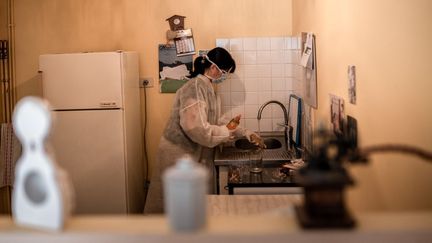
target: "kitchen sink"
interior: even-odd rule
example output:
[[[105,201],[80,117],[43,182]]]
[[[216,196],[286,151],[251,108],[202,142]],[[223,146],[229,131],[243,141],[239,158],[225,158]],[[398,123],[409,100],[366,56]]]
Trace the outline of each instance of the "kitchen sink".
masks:
[[[258,146],[250,142],[245,138],[243,138],[235,141],[234,146],[235,148],[243,150],[254,150],[258,148]],[[263,141],[266,146],[265,150],[266,149],[278,149],[282,147],[282,143],[277,139],[273,138],[264,138]]]
[[[250,162],[250,153],[258,147],[251,143],[245,138],[240,138],[235,141],[228,143],[216,150],[215,160],[214,161],[216,166],[226,166],[239,163]],[[266,166],[278,166],[282,163],[284,163],[291,160],[292,156],[286,145],[283,132],[261,132],[260,136],[262,137],[267,148],[262,151],[263,159],[263,164],[266,168]]]

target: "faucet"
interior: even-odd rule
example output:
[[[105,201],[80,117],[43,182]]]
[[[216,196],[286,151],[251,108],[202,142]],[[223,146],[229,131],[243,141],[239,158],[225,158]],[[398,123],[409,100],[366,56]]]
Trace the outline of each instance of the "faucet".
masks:
[[[285,121],[284,128],[285,129],[284,131],[285,143],[288,150],[290,142],[290,141],[288,138],[288,132],[289,132],[288,128],[290,128],[288,122],[288,115],[287,111],[285,107],[281,102],[275,100],[272,100],[268,101],[261,106],[258,111],[257,120],[261,120],[262,112],[266,106],[273,103],[278,105],[282,108],[284,115],[284,123]]]

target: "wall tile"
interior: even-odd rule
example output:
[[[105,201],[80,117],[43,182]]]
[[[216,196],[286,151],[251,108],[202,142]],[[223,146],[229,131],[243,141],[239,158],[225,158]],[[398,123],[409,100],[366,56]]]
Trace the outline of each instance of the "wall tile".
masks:
[[[271,91],[271,78],[269,77],[267,78],[259,78],[257,81],[257,85],[258,89],[256,89],[260,92],[267,91]]]
[[[258,105],[245,105],[245,117],[243,118],[251,118],[249,119],[255,118],[256,120],[257,114],[259,107]]]
[[[293,81],[294,83],[293,79],[294,80],[292,77],[288,77],[284,80],[286,80],[286,90],[288,91],[292,91],[293,89]]]
[[[292,77],[294,76],[293,69],[293,65],[291,64],[284,64],[284,77]]]
[[[284,53],[284,63],[293,63],[293,51],[291,50],[285,50]]]
[[[244,52],[242,51],[231,51],[231,55],[235,61],[237,66],[238,65],[244,64]]]
[[[301,51],[301,37],[299,36],[295,38],[297,38],[297,49]]]
[[[227,119],[231,119],[233,117],[232,115],[231,106],[222,106],[221,109],[221,114],[227,118]]]
[[[300,50],[296,50],[294,51],[293,52],[292,63],[299,65],[301,58],[301,54]]]
[[[230,78],[229,78],[217,86],[217,91],[220,92],[230,92],[231,90],[231,85],[232,75],[230,75]]]
[[[232,79],[231,82],[231,92],[245,92],[245,85],[243,80],[241,79]]]
[[[257,105],[259,104],[258,99],[258,92],[246,92],[245,95],[245,104],[250,105]]]
[[[261,105],[270,100],[272,100],[272,93],[269,91],[264,91],[262,92],[258,92],[258,101],[260,105]]]
[[[284,48],[282,49],[288,50],[292,49],[292,42],[291,37],[285,37],[284,40]]]
[[[277,100],[283,103],[284,104],[286,104],[286,94],[285,96],[286,92],[284,91],[272,91],[272,98],[273,100]]]
[[[230,44],[229,39],[216,39],[216,47],[221,47],[229,51],[230,49]]]
[[[298,42],[296,37],[292,37],[291,40],[292,42],[292,46],[291,44],[292,49],[298,49]]]
[[[271,37],[270,40],[270,49],[273,50],[283,50],[284,48],[284,38],[282,37]]]
[[[247,78],[254,78],[258,77],[258,73],[256,67],[256,65],[244,65],[244,77]]]
[[[271,68],[271,64],[259,64],[255,66],[257,67],[256,68],[258,73],[258,77],[271,77],[272,73],[270,72],[272,71]]]
[[[254,92],[258,91],[258,79],[256,78],[246,78],[244,84],[245,82],[245,91],[248,92],[254,91]]]
[[[284,64],[280,63],[276,64],[272,64],[271,67],[271,76],[272,78],[277,77],[284,77]]]
[[[259,37],[261,38],[257,38],[257,50],[270,50],[271,45],[270,40],[270,38],[268,37]]]
[[[244,51],[244,64],[256,64],[257,62],[257,52],[255,51]]]
[[[230,39],[230,50],[233,51],[243,51],[243,39],[241,38],[232,38],[234,39]]]
[[[244,127],[250,130],[251,131],[256,131],[254,132],[258,131],[258,122],[256,118],[256,117],[253,119],[245,119],[245,123]]]
[[[231,104],[231,92],[219,92],[219,94],[221,101],[222,106],[230,106]]]
[[[298,80],[293,78],[292,81],[292,90],[296,92],[300,92],[302,89],[302,83]]]
[[[302,66],[298,65],[295,65],[294,68],[294,77],[297,79],[301,80],[303,70]]]
[[[236,64],[236,69],[234,73],[230,74],[230,78],[232,77],[234,79],[240,79],[244,77],[244,69],[243,65],[240,65]]]
[[[257,38],[243,38],[243,46],[245,51],[250,50],[254,51],[257,50]]]
[[[272,64],[276,64],[283,63],[284,58],[283,54],[283,50],[273,50],[275,51],[271,51],[271,62]]]
[[[281,77],[279,78],[273,78],[271,79],[272,83],[272,91],[277,91],[281,92],[285,91],[285,78]]]
[[[271,55],[271,51],[259,51],[261,50],[257,51],[257,63],[260,64],[269,64],[273,62],[271,62],[272,60]]]
[[[244,105],[245,99],[245,92],[231,92],[231,104],[234,106],[239,106]]]

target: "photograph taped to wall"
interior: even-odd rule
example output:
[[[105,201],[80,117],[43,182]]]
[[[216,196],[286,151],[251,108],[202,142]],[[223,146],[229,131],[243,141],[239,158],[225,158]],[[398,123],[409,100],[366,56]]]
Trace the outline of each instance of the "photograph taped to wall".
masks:
[[[343,134],[344,130],[345,114],[345,109],[344,100],[340,97],[330,94],[330,115],[333,132],[337,135]]]
[[[165,45],[161,44],[158,49],[159,51],[159,68],[160,90],[161,93],[175,93],[188,80],[187,76],[189,76],[192,70],[193,64],[193,60],[191,55],[185,56],[177,56],[176,51],[176,47],[173,45]]]
[[[348,66],[348,83],[349,87],[348,91],[349,101],[351,104],[356,104],[356,67],[352,65]]]

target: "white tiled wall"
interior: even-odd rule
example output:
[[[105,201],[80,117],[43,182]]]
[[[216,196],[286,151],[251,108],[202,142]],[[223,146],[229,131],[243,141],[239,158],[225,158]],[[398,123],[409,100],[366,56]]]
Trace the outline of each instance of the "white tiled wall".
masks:
[[[229,51],[235,60],[237,65],[236,72],[227,80],[218,86],[218,92],[222,101],[222,110],[228,117],[232,117],[238,114],[242,115],[241,124],[245,127],[254,131],[258,131],[258,125],[261,131],[271,131],[284,130],[276,123],[283,123],[283,114],[282,110],[279,106],[272,104],[267,106],[263,111],[261,120],[258,124],[257,117],[257,113],[261,105],[270,100],[277,100],[284,104],[288,110],[289,95],[294,93],[295,89],[300,89],[301,69],[299,65],[300,57],[300,37],[272,37],[217,39],[216,46],[225,48]]]

